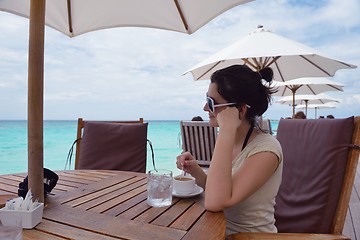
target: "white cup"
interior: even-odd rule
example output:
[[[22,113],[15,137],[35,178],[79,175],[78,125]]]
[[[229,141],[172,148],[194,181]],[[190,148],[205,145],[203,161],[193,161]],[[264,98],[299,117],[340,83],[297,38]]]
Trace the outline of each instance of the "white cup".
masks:
[[[189,176],[187,176],[179,175],[174,177],[173,186],[173,188],[176,193],[183,194],[189,194],[195,191],[195,180],[193,177]]]

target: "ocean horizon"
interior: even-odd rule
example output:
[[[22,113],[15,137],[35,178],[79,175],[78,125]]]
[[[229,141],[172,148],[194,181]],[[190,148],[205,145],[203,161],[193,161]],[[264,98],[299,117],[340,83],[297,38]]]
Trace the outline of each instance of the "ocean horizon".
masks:
[[[27,120],[0,120],[0,174],[5,174],[21,172],[28,172],[27,143]],[[182,173],[175,165],[176,158],[182,151],[181,145],[180,124],[180,120],[144,120],[149,123],[148,128],[148,138],[151,142],[154,150],[156,168],[168,169],[173,171],[174,175]],[[76,138],[77,126],[77,120],[44,120],[44,167],[53,170],[64,170],[69,150]],[[147,149],[147,171],[153,168],[150,146],[148,144]],[[278,120],[271,120],[272,129],[277,130]],[[74,169],[75,153],[74,148],[70,169]]]

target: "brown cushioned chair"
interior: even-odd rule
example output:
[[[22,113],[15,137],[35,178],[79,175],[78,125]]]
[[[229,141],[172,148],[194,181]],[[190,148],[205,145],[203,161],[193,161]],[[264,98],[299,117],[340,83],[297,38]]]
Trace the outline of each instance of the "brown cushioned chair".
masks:
[[[85,121],[79,117],[78,122],[77,139],[76,146],[75,169],[97,169],[118,170],[140,172],[146,172],[146,157],[147,131],[148,123],[143,123],[143,119],[141,118],[135,121],[118,121],[114,122],[106,121]]]
[[[209,167],[215,145],[217,134],[217,128],[210,126],[208,121],[180,121],[181,134],[182,140],[182,147],[183,151],[187,151],[191,153],[197,160],[200,166],[205,167]]]
[[[289,120],[280,120],[277,132],[277,137],[282,146],[284,158],[283,180],[276,198],[275,215],[276,223],[279,233],[240,233],[229,236],[229,239],[243,240],[248,239],[344,239],[350,239],[342,234],[357,166],[359,155],[360,135],[360,117],[343,119]]]

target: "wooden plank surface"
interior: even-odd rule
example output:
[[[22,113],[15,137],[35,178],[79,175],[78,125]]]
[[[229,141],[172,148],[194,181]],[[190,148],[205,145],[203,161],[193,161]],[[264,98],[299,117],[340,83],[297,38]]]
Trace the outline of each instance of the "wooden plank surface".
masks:
[[[61,224],[51,221],[43,219],[40,225],[37,226],[36,230],[23,230],[23,235],[24,239],[45,239],[43,240],[52,239],[70,239],[83,240],[94,239],[111,240],[118,239],[118,238],[107,236],[82,229]]]
[[[189,230],[189,234],[184,237],[183,240],[194,240],[192,239],[201,240],[215,240],[224,239],[224,235],[220,232],[213,232],[209,234],[213,228],[220,228],[225,230],[225,218],[214,217],[220,214],[222,215],[222,213],[215,213],[205,212],[197,222],[198,223]]]
[[[171,206],[160,208],[154,208],[146,204],[147,195],[146,188],[146,174],[114,171],[78,170],[74,171],[61,171],[57,172],[60,178],[57,185],[51,194],[46,199],[42,222],[31,230],[23,230],[23,239],[30,239],[141,239],[184,239],[201,239],[196,231],[191,231],[194,227],[202,231],[203,239],[223,239],[225,235],[225,222],[224,215],[207,212],[203,206],[203,194],[192,198],[184,199],[174,197]],[[12,174],[10,175],[0,176],[0,193],[17,192],[18,181],[23,181],[24,174]]]
[[[147,198],[147,192],[142,192],[142,193],[136,196],[135,196],[131,199],[129,199],[125,201],[120,205],[114,206],[113,208],[106,210],[103,214],[109,215],[112,216],[118,216],[128,210],[134,208],[132,207],[137,206]],[[143,212],[146,208],[138,211]],[[131,219],[133,218],[129,218],[127,219]],[[147,208],[149,207],[147,206],[146,206]],[[121,217],[123,217],[122,215]]]
[[[96,227],[96,221],[89,224],[83,229],[75,222],[85,218],[88,220],[99,214],[110,226],[114,220],[114,216],[117,220],[114,227],[122,229],[119,225],[123,224],[127,225],[127,221],[138,220],[137,224],[132,223],[133,231],[137,233],[140,226],[150,226],[156,228],[177,230],[173,233],[165,232],[161,237],[171,239],[196,237],[195,239],[202,239],[214,226],[219,225],[219,219],[215,217],[216,213],[205,212],[201,204],[204,198],[181,199],[177,198],[173,198],[174,209],[169,208],[161,208],[157,209],[149,207],[146,203],[146,190],[143,189],[139,192],[131,192],[132,187],[147,183],[143,174],[115,174],[111,171],[76,171],[76,174],[71,171],[61,171],[57,173],[60,176],[58,190],[47,198],[48,206],[51,206],[54,201],[57,206],[53,211],[57,212],[61,217],[56,220],[51,217],[51,211],[45,211],[42,223],[32,230],[24,230],[24,239],[107,239],[103,236],[99,237],[92,231],[92,227]],[[358,165],[349,208],[343,232],[343,234],[349,237],[353,240],[360,240],[360,165]],[[121,189],[126,188],[132,198],[124,197],[126,199],[116,200],[122,204],[110,204],[110,209],[99,207],[104,211],[100,214],[95,212],[87,211],[88,215],[81,214],[82,208],[91,209],[98,204],[102,205],[108,193],[110,199],[117,197],[110,191],[102,190],[112,186],[119,186],[119,189],[113,190],[117,193],[121,193]],[[17,194],[18,183],[22,181],[26,174],[18,174],[0,175],[0,194]],[[107,235],[108,239],[112,239],[121,237],[126,238],[121,234],[116,231],[111,234]],[[75,224],[63,225],[55,221],[67,221],[69,220]],[[150,239],[148,234],[142,232],[138,234],[145,239]],[[65,234],[64,229],[71,231],[69,234]],[[194,221],[197,221],[197,226],[193,227]],[[43,229],[50,229],[52,230],[48,233]],[[179,211],[174,215],[175,207]],[[99,191],[103,191],[104,195],[98,194]],[[203,223],[201,219],[208,217]],[[76,203],[74,208],[69,206]],[[104,232],[107,228],[103,224]],[[185,235],[188,230],[190,235]],[[155,230],[161,233],[163,230]],[[222,239],[215,237],[211,239]],[[225,224],[224,220],[220,224]],[[59,189],[65,189],[61,192]],[[95,198],[87,198],[91,196]],[[153,236],[154,239],[159,239]]]
[[[305,240],[349,240],[351,239],[342,235],[324,234],[307,234],[285,233],[278,234],[264,233],[239,233],[239,234],[228,237],[228,240],[279,240],[279,235],[281,236],[281,240],[297,240],[301,239]]]
[[[137,221],[127,220],[119,218],[115,221],[113,217],[88,211],[84,211],[64,205],[60,205],[44,211],[44,218],[50,221],[65,223],[70,226],[89,231],[95,231],[108,236],[129,239],[170,239],[181,239],[186,233],[186,231],[163,227]],[[39,227],[41,227],[40,223]]]
[[[197,218],[203,214],[203,208],[198,204],[192,204],[190,208],[172,223],[171,226],[178,229],[189,230],[192,225],[197,219]]]

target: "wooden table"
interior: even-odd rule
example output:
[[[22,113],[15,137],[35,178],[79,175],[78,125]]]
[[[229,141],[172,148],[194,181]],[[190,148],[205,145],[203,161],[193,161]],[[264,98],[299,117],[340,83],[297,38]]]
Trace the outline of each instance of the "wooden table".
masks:
[[[145,239],[217,239],[225,239],[225,218],[223,213],[214,213],[206,211],[203,206],[204,194],[191,198],[173,198],[173,203],[170,207],[156,208],[151,207],[146,204],[147,193],[146,188],[146,174],[120,171],[94,170],[76,170],[72,171],[58,171],[59,180],[52,192],[45,200],[45,206],[42,222],[33,229],[29,230],[23,230],[23,239],[134,239],[138,240]],[[26,174],[0,175],[0,194],[17,193],[18,183],[22,181]]]

